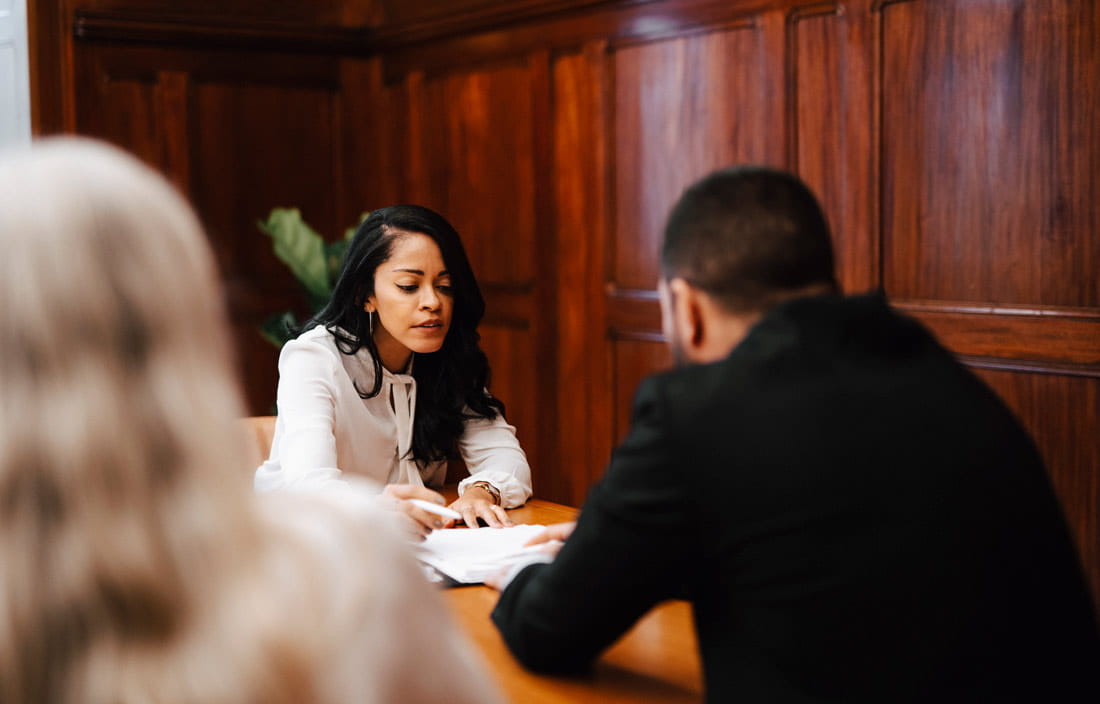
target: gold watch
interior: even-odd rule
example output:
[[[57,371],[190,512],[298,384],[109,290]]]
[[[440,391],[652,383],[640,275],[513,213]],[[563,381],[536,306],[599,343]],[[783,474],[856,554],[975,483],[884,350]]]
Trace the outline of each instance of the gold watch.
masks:
[[[468,488],[480,487],[490,495],[492,500],[495,505],[501,505],[501,499],[499,491],[491,484],[485,481],[479,481],[469,484]]]

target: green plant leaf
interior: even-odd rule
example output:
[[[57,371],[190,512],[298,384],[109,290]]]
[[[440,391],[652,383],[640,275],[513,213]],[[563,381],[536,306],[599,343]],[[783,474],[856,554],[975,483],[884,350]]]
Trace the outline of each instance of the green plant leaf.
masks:
[[[328,281],[331,289],[335,284],[337,278],[338,278],[345,254],[350,242],[346,239],[325,243],[325,249]]]
[[[320,300],[327,301],[331,293],[324,240],[302,220],[299,209],[274,208],[267,219],[258,223],[259,228],[273,239],[274,252],[290,269],[303,286],[312,301]]]
[[[262,323],[259,329],[260,334],[279,349],[288,341],[294,338],[296,332],[300,325],[293,313],[288,311],[270,316]]]
[[[357,223],[354,225],[346,229],[344,233],[344,239],[350,241],[354,236],[359,227],[369,216],[372,211],[366,211],[361,214]]]
[[[298,209],[274,208],[267,220],[258,222],[259,229],[272,238],[275,254],[285,263],[302,285],[306,295],[308,306],[313,313],[319,312],[328,302],[348,247],[358,227],[368,217],[369,211],[362,214],[357,225],[346,229],[342,240],[327,242],[303,221]],[[260,334],[279,349],[293,337],[300,324],[292,311],[271,315],[259,327]]]

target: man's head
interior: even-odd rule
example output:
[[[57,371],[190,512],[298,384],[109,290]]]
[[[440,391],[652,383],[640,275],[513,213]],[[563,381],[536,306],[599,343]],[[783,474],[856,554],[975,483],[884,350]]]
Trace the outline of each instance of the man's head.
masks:
[[[800,180],[789,174],[761,167],[742,167],[716,171],[688,189],[672,210],[665,231],[661,257],[662,274],[661,297],[665,331],[678,361],[707,362],[725,357],[761,314],[776,304],[793,298],[836,291],[833,256],[827,222],[814,196]]]

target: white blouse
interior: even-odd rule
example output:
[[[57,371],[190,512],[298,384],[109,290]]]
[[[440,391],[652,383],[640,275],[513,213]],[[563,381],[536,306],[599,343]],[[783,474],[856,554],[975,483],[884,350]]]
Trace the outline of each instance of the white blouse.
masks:
[[[355,389],[371,390],[374,382],[374,362],[366,347],[351,355],[340,353],[334,336],[320,325],[285,344],[279,358],[278,413],[270,457],[256,471],[254,485],[258,491],[316,486],[340,481],[342,471],[363,476],[379,483],[403,483],[440,487],[446,476],[445,460],[420,467],[406,455],[411,444],[416,407],[416,381],[410,374],[395,374],[382,367],[383,379],[379,395],[363,400]],[[473,481],[485,481],[498,490],[505,509],[522,505],[531,495],[530,468],[512,427],[500,416],[492,420],[481,418],[467,420],[457,447],[471,475],[458,484],[460,496]]]

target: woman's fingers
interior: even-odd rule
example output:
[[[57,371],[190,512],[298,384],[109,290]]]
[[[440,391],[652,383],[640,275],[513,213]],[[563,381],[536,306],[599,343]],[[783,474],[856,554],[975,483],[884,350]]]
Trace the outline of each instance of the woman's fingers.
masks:
[[[383,495],[392,498],[405,500],[414,498],[424,500],[441,505],[445,505],[445,500],[443,496],[437,492],[425,487],[406,484],[389,484],[383,490]]]
[[[406,528],[417,540],[422,540],[433,530],[443,528],[446,520],[411,503],[408,499],[419,499],[440,505],[446,504],[442,495],[425,487],[403,484],[391,484],[383,488],[382,495],[383,499],[390,505],[392,509],[400,513],[405,517]]]
[[[470,528],[477,528],[479,519],[492,528],[511,527],[513,523],[504,509],[493,502],[471,492],[467,492],[467,494],[452,503],[450,508],[460,513],[466,526]],[[479,490],[477,494],[483,493]]]
[[[502,527],[511,527],[513,524],[506,511],[502,507],[495,505],[491,505],[490,509],[495,516]]]
[[[475,507],[471,505],[465,505],[460,508],[460,512],[463,516],[464,521],[469,528],[477,528],[478,524],[477,520],[478,516]]]
[[[410,537],[410,538],[419,542],[425,540],[431,530],[410,516],[402,514],[400,518],[400,522],[405,531]]]
[[[414,487],[406,485],[389,485],[383,491],[383,497],[392,509],[404,516],[407,529],[416,537],[421,540],[434,529],[442,528],[444,524],[444,518],[427,511],[406,500],[410,498],[418,498],[435,503],[433,495],[441,499],[436,493],[421,487]]]
[[[429,531],[443,527],[443,520],[439,515],[435,515],[406,501],[402,503],[402,510],[414,520],[421,524]]]
[[[493,503],[482,503],[477,506],[478,516],[484,520],[488,527],[495,528],[501,528],[503,524],[500,518],[493,509],[497,508]]]

